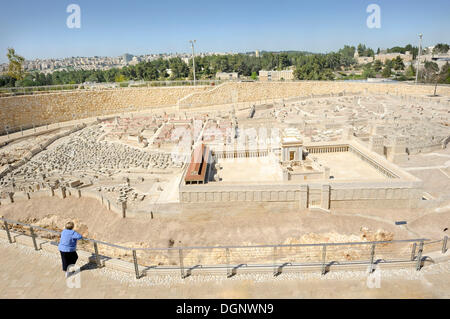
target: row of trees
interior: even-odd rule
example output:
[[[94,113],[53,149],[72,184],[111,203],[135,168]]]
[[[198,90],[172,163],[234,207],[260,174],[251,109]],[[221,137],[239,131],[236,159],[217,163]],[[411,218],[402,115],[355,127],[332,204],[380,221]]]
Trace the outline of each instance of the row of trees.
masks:
[[[345,45],[342,49],[326,54],[316,54],[300,51],[272,52],[262,52],[260,57],[247,54],[225,55],[215,55],[195,58],[196,79],[209,79],[214,78],[217,72],[237,72],[241,75],[256,79],[259,70],[282,70],[294,66],[294,78],[300,80],[331,80],[335,78],[335,74],[341,70],[357,67],[354,55],[356,50],[360,56],[374,56],[374,51],[360,43],[357,47]],[[147,81],[160,80],[176,80],[193,79],[192,59],[187,64],[181,58],[159,59],[128,66],[106,70],[68,70],[58,71],[48,74],[37,72],[24,73],[22,66],[24,58],[16,54],[15,49],[8,49],[9,68],[7,74],[0,77],[0,87],[57,85],[66,84],[77,84],[85,82],[121,82],[131,80],[143,80]],[[382,72],[382,76],[389,77],[393,71],[399,71],[404,70],[405,66],[401,58],[398,57],[392,60],[387,60],[384,64],[378,60],[363,67],[363,77],[373,77]],[[404,47],[394,47],[386,51],[403,53],[409,51],[415,53],[417,48],[408,45]],[[448,45],[438,44],[434,49],[440,52],[448,51]],[[414,73],[414,68],[410,67],[405,73]]]
[[[397,57],[391,60],[387,60],[383,63],[379,60],[366,64],[363,69],[362,78],[374,78],[379,74],[385,78],[389,78],[394,75],[397,80],[410,80],[415,78],[416,74],[416,69],[411,63],[405,71],[405,65],[400,57]],[[450,70],[448,61],[440,70],[436,62],[426,61],[423,69],[419,74],[419,79],[421,82],[432,83],[443,83],[450,84]]]
[[[263,52],[261,57],[246,54],[226,55],[215,55],[195,58],[196,79],[209,79],[214,78],[217,72],[237,72],[241,75],[256,78],[259,70],[283,70],[292,66],[301,66],[305,70],[299,73],[299,78],[317,78],[330,79],[329,70],[325,71],[328,76],[323,76],[324,69],[333,70],[343,65],[348,66],[356,62],[347,54],[335,53],[323,55],[297,51],[290,51],[286,52]],[[45,74],[37,72],[32,72],[18,76],[9,74],[0,78],[0,86],[35,86],[69,84],[76,84],[86,82],[120,82],[130,80],[143,80],[147,81],[158,80],[176,80],[193,79],[193,70],[191,60],[188,64],[179,58],[159,59],[148,62],[142,62],[135,65],[105,70],[90,70],[56,71],[50,74]],[[303,75],[304,71],[308,75]]]
[[[433,54],[446,53],[450,50],[450,46],[447,44],[440,43],[436,45],[435,45],[433,49]]]
[[[363,44],[359,44],[357,48],[358,54],[359,56],[364,57],[374,57],[375,53],[373,49],[369,48],[368,48]]]

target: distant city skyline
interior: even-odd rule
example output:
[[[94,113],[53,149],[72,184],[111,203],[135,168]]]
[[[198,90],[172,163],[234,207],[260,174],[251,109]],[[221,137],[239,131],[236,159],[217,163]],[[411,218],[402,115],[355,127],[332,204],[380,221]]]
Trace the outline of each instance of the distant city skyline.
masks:
[[[446,0],[427,2],[413,0],[385,1],[369,1],[351,0],[338,2],[329,0],[313,2],[299,1],[237,1],[231,0],[226,2],[208,1],[181,2],[143,1],[124,1],[50,0],[35,2],[17,0],[13,2],[3,3],[0,13],[0,63],[7,63],[6,52],[8,47],[12,47],[27,60],[76,57],[113,57],[129,53],[135,55],[170,53],[190,53],[189,39],[197,39],[196,52],[214,52],[285,51],[291,50],[323,53],[335,51],[347,44],[356,46],[360,42],[374,49],[410,44],[418,46],[418,33],[423,33],[423,47],[430,46],[440,42],[450,43],[450,21],[448,17],[450,2]],[[69,29],[65,23],[69,15],[66,11],[67,6],[73,3],[81,7],[81,29]],[[373,2],[381,7],[381,28],[368,28],[366,22],[368,15],[365,8]]]

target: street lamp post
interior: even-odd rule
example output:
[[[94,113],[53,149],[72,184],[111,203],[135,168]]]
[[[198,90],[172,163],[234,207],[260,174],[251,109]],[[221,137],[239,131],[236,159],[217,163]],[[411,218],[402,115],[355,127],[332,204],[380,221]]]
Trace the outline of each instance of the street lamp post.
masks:
[[[421,51],[422,41],[422,36],[424,35],[420,34],[419,35],[419,45],[418,52],[417,61],[416,78],[415,83],[416,85],[418,81],[419,67]]]
[[[195,58],[194,47],[194,43],[196,43],[196,40],[190,40],[189,42],[191,43],[192,47],[192,52],[193,68],[194,85],[194,86],[196,85],[196,81],[195,66]]]

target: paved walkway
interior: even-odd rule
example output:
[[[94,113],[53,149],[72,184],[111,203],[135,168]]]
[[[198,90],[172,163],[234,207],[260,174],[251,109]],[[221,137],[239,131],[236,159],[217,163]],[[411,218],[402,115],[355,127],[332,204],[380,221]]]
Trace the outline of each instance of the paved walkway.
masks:
[[[149,276],[137,281],[133,275],[106,269],[86,269],[80,272],[80,288],[69,288],[60,265],[59,256],[43,251],[36,252],[30,247],[6,243],[8,242],[0,238],[0,298],[424,298],[450,298],[450,262],[426,267],[420,272],[405,269],[395,270],[390,273],[382,273],[380,288],[367,288],[367,274],[354,272],[331,272],[324,277],[319,274],[283,274],[275,278],[270,275],[239,275],[229,279],[223,277],[200,276],[184,279],[163,277],[157,278]],[[72,283],[76,283],[73,276]]]

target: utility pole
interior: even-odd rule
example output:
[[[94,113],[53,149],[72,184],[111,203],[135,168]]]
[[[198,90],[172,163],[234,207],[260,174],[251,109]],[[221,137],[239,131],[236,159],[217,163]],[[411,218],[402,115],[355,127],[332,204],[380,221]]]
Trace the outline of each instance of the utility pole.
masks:
[[[194,43],[196,43],[196,40],[190,40],[189,42],[191,43],[192,47],[192,52],[193,68],[194,83],[194,87],[196,85],[196,81],[195,66],[195,58],[194,47]]]
[[[418,82],[419,67],[421,51],[422,41],[422,36],[424,35],[420,34],[419,35],[419,44],[417,60],[416,78],[415,83],[416,85]]]

